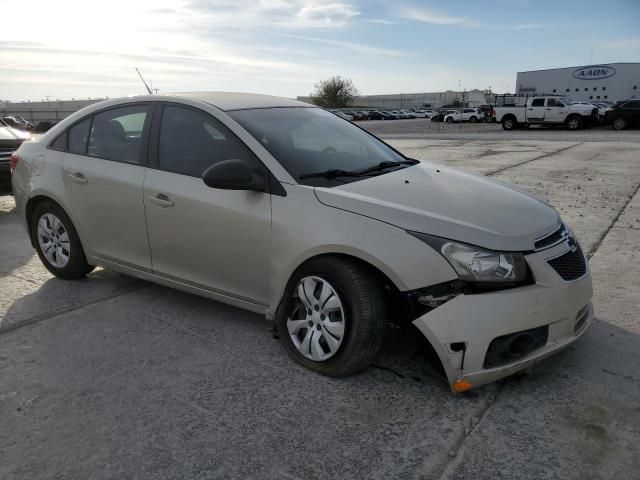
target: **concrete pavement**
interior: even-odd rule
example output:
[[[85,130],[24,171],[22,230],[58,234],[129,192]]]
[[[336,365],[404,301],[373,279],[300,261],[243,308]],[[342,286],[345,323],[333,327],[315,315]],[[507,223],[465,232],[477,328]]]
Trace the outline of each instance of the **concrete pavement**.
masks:
[[[640,194],[640,142],[602,142],[521,140],[501,141],[421,139],[391,139],[395,146],[415,158],[430,159],[507,180],[550,201],[573,226],[582,244],[592,256],[597,321],[576,345],[540,365],[532,376],[517,377],[458,396],[451,394],[428,361],[410,348],[411,332],[391,330],[383,353],[366,373],[346,379],[329,379],[310,373],[291,362],[268,332],[269,324],[258,316],[222,304],[100,270],[77,283],[52,278],[39,264],[13,213],[11,197],[0,197],[0,285],[0,417],[0,478],[138,478],[429,479],[634,478],[640,468],[637,445],[640,439],[640,318]]]

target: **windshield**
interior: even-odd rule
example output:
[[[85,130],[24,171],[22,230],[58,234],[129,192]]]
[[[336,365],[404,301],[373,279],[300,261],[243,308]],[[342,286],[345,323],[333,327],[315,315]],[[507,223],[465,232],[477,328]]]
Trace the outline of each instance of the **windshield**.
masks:
[[[281,164],[299,183],[316,186],[332,186],[360,180],[367,177],[302,178],[303,176],[332,169],[355,171],[371,168],[383,162],[401,162],[407,159],[384,143],[347,121],[319,108],[308,108],[292,107],[242,110],[226,112],[255,137]]]

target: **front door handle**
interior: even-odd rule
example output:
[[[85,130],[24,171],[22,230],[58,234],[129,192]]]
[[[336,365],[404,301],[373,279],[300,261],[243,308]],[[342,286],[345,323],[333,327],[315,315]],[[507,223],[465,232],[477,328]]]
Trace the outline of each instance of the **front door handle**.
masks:
[[[76,173],[72,173],[68,174],[69,178],[73,181],[78,184],[86,184],[88,181],[86,177],[81,173],[79,172],[74,172]]]
[[[171,201],[167,195],[160,193],[158,194],[149,196],[149,199],[154,203],[164,208],[173,206],[176,204],[172,201]]]
[[[81,173],[80,172],[77,172],[69,174],[70,179],[73,181],[78,184],[86,184],[88,181],[85,176]]]

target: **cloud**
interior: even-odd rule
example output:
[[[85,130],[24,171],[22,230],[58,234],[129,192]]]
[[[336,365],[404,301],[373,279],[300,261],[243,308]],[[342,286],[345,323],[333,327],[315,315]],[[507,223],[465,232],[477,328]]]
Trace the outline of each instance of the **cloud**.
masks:
[[[297,25],[300,26],[315,28],[338,27],[344,26],[353,18],[361,14],[352,5],[344,3],[331,3],[329,4],[313,4],[305,5],[296,13]]]
[[[401,7],[396,14],[400,17],[415,21],[426,23],[442,25],[463,25],[472,23],[468,17],[456,16],[443,12],[423,7],[410,7]]]
[[[359,53],[371,55],[379,55],[393,57],[409,57],[414,55],[404,50],[397,50],[375,47],[367,45],[344,41],[331,39],[287,34],[282,36],[284,36],[310,42],[321,43],[338,47],[342,49],[348,49]]]
[[[390,25],[397,24],[398,22],[390,20],[384,19],[372,19],[368,20],[370,23],[374,23],[386,25]]]

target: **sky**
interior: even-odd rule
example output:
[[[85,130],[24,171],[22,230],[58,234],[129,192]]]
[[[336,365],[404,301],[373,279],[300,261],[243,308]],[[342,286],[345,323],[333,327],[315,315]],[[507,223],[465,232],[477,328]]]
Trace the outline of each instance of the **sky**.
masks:
[[[31,0],[27,2],[0,0],[0,99],[11,101],[123,96],[145,93],[135,67],[161,92],[183,91],[239,91],[292,97],[309,94],[319,80],[336,75],[351,78],[361,94],[410,93],[491,87],[496,92],[514,91],[516,71],[617,62],[640,62],[640,0],[450,0],[446,1],[386,0],[99,0]]]

